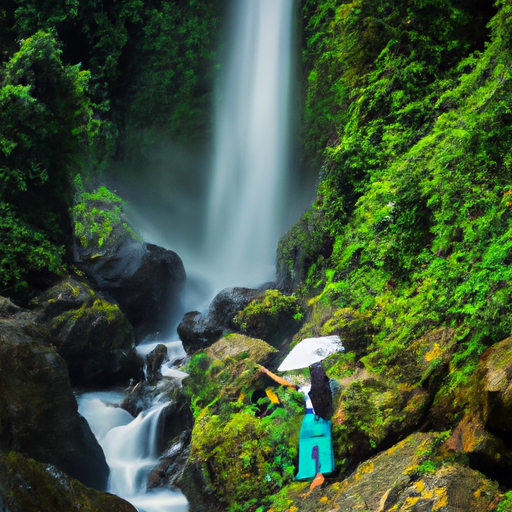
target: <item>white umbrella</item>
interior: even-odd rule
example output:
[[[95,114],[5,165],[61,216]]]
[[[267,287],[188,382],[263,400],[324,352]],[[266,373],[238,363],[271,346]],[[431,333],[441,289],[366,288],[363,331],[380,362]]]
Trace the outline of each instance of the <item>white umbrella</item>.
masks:
[[[332,354],[338,352],[343,351],[343,346],[339,336],[326,336],[315,338],[307,338],[303,340],[294,347],[280,365],[277,371],[285,371],[304,368],[308,367],[312,364],[320,361]]]

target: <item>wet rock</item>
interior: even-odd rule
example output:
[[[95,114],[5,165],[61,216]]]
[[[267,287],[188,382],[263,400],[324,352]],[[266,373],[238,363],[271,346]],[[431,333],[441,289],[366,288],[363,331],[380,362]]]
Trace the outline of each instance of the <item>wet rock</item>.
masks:
[[[15,450],[40,461],[54,465],[86,485],[102,490],[106,487],[109,471],[102,451],[84,418],[78,414],[76,401],[72,392],[65,362],[55,350],[48,331],[27,319],[24,312],[18,317],[0,319],[0,451]]]
[[[53,342],[59,354],[63,357],[67,364],[72,386],[103,387],[128,382],[130,378],[139,378],[141,372],[142,362],[135,352],[135,341],[133,328],[117,305],[110,303],[95,292],[86,284],[71,279],[66,279],[46,291],[37,298],[36,320],[48,328],[53,338]]]
[[[95,289],[103,293],[106,298],[117,303],[134,328],[138,342],[147,335],[158,332],[165,336],[169,334],[183,313],[181,299],[186,277],[182,261],[175,252],[142,241],[130,226],[122,209],[122,200],[110,194],[112,201],[90,200],[84,198],[79,209],[74,208],[75,226],[81,226],[83,230],[75,233],[75,261],[91,280]]]
[[[291,340],[291,338],[300,328],[303,316],[302,308],[298,299],[293,296],[287,296],[275,289],[265,290],[265,293],[253,299],[244,309],[236,314],[234,321],[239,331],[254,338],[259,338],[264,340],[270,344],[277,347]]]
[[[342,481],[333,482],[307,492],[309,484],[291,487],[288,496],[291,509],[299,511],[326,512],[333,510],[348,511],[364,510],[369,512],[400,511],[420,512],[433,511],[468,512],[485,512],[493,509],[500,498],[497,485],[476,471],[461,465],[441,460],[438,450],[443,439],[443,434],[415,433],[386,451],[362,463],[352,475]]]
[[[86,512],[137,512],[132,505],[120,498],[111,494],[91,489],[70,477],[54,466],[36,461],[13,451],[5,455],[0,454],[0,511],[8,510],[12,512],[63,512],[79,510]]]
[[[131,242],[116,249],[114,254],[102,256],[82,263],[81,267],[91,278],[96,288],[118,304],[134,328],[137,339],[140,340],[150,333],[159,332],[165,337],[170,334],[173,326],[182,313],[181,299],[186,277],[182,261],[175,252],[150,244]]]
[[[193,353],[204,349],[218,340],[225,334],[229,332],[237,332],[238,328],[233,321],[236,314],[241,311],[255,298],[263,293],[263,290],[236,287],[223,289],[212,301],[208,309],[205,313],[195,312],[186,313],[177,328],[180,338],[187,353]]]
[[[212,359],[223,359],[227,357],[237,357],[246,356],[252,361],[267,366],[271,366],[280,352],[263,340],[252,338],[241,334],[231,333],[225,336],[206,349],[206,354]]]
[[[145,361],[145,365],[146,381],[150,384],[154,384],[158,379],[162,377],[160,369],[163,363],[168,360],[167,347],[162,344],[158,344],[146,357]]]

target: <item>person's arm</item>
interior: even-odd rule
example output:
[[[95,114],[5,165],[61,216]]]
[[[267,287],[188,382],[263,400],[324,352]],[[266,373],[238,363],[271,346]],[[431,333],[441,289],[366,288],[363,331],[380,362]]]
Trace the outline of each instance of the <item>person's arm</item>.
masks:
[[[283,378],[271,372],[267,369],[265,367],[261,366],[261,371],[267,375],[271,378],[277,383],[281,385],[283,385],[296,389],[296,385],[292,384]]]

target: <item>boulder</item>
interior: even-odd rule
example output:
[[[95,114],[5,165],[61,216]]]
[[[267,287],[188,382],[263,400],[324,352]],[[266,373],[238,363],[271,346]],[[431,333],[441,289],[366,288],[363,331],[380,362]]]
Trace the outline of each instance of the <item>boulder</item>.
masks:
[[[279,353],[278,350],[262,340],[249,337],[241,334],[229,333],[206,349],[206,354],[212,359],[224,359],[227,357],[237,357],[245,354],[252,361],[267,366],[272,366],[272,365]]]
[[[399,511],[422,512],[438,511],[463,512],[485,512],[494,508],[500,497],[497,485],[476,471],[461,465],[447,461],[443,461],[438,451],[443,439],[443,434],[429,433],[415,433],[389,449],[362,463],[352,475],[344,480],[316,487],[308,491],[309,483],[292,486],[288,493],[288,510],[316,512],[363,510],[369,512]]]
[[[335,396],[334,411],[332,422],[334,446],[340,457],[345,458],[348,465],[358,463],[377,451],[387,448],[420,427],[425,420],[437,390],[448,369],[448,364],[456,344],[454,330],[442,328],[432,331],[408,344],[391,359],[381,350],[374,350],[364,360],[365,366],[356,364],[352,367],[350,375],[338,379],[343,389]],[[343,360],[343,354],[334,354],[330,360],[325,360],[324,364],[330,377],[336,377],[338,372],[343,375],[344,370],[336,365],[337,358]],[[383,367],[387,368],[384,373],[377,370]]]
[[[193,353],[204,349],[218,340],[225,334],[229,332],[237,332],[239,329],[233,320],[236,314],[241,311],[254,299],[263,293],[263,290],[235,287],[223,289],[212,301],[207,311],[203,313],[197,312],[190,312],[185,314],[177,329],[181,340],[187,353]]]
[[[262,339],[274,346],[279,346],[286,342],[289,342],[291,338],[299,329],[302,323],[303,313],[298,299],[293,296],[286,296],[276,289],[270,289],[253,299],[243,310],[238,312],[234,318],[234,322],[240,332],[249,336]]]
[[[161,367],[164,362],[169,360],[166,346],[162,344],[158,344],[145,358],[145,371],[146,381],[150,384],[154,384],[158,379],[162,377],[161,372]]]
[[[75,260],[77,265],[91,279],[94,288],[104,294],[107,299],[117,303],[134,328],[138,342],[147,335],[159,332],[165,337],[170,334],[183,313],[181,302],[186,276],[182,261],[175,252],[142,241],[130,226],[122,207],[123,201],[105,189],[103,194],[97,194],[94,200],[90,194],[83,193],[78,205],[73,209],[75,224]]]
[[[54,466],[36,461],[12,451],[5,455],[0,454],[0,510],[14,512],[73,512],[77,510],[84,512],[136,512],[135,508],[130,504],[117,496],[104,492],[88,488],[78,481],[70,477]]]
[[[134,328],[137,340],[141,340],[149,334],[160,332],[163,337],[168,336],[182,313],[181,299],[186,277],[182,261],[175,252],[147,243],[129,241],[111,254],[82,261],[80,267],[91,279],[95,288],[103,293],[105,297],[117,303]]]
[[[76,401],[72,391],[65,362],[59,355],[52,344],[52,339],[46,329],[30,321],[26,313],[20,311],[18,315],[0,318],[0,451],[16,451],[45,463],[52,464],[88,486],[102,490],[106,487],[109,471],[102,451],[84,418],[78,414]],[[1,310],[6,311],[5,304]]]
[[[36,320],[48,328],[53,338],[53,342],[58,352],[66,361],[72,385],[90,387],[105,387],[120,383],[125,384],[132,378],[139,378],[141,372],[142,362],[135,352],[135,341],[133,328],[117,305],[107,301],[95,292],[85,283],[70,278],[62,281],[46,291],[37,298]]]

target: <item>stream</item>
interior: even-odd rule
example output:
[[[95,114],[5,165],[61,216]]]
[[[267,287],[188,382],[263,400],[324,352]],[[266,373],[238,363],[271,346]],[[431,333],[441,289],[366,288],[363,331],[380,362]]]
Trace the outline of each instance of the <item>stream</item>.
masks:
[[[188,512],[188,502],[181,492],[165,489],[149,490],[147,486],[149,474],[158,464],[160,455],[157,450],[161,434],[163,413],[168,403],[156,399],[150,408],[142,412],[135,418],[120,406],[126,396],[123,391],[97,391],[77,395],[78,409],[80,414],[85,417],[104,452],[107,463],[110,469],[110,476],[107,491],[125,499],[135,506],[139,512]],[[186,375],[172,368],[173,361],[186,355],[179,340],[162,343],[167,346],[169,361],[162,365],[162,377],[181,377]],[[159,343],[146,343],[138,346],[136,351],[142,356],[147,355]]]

